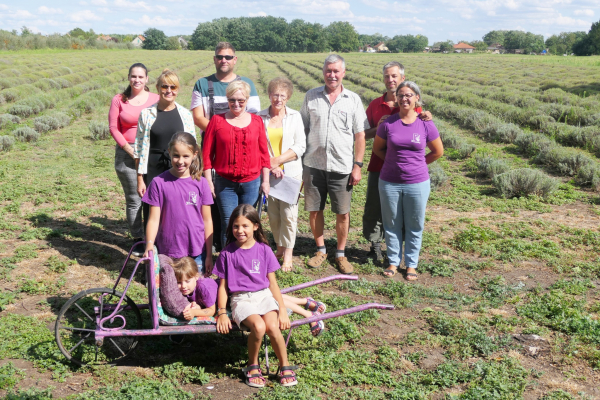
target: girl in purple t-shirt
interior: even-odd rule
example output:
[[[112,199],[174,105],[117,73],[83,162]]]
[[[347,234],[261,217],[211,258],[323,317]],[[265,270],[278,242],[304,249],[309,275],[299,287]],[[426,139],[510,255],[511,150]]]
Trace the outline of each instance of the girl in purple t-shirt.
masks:
[[[298,384],[294,370],[298,367],[289,365],[286,347],[281,331],[290,328],[290,322],[274,272],[281,267],[267,242],[257,211],[250,205],[242,204],[235,208],[230,218],[226,233],[226,246],[220,254],[215,266],[214,273],[221,278],[218,295],[217,331],[224,334],[229,332],[232,326],[226,312],[227,294],[231,293],[231,305],[232,317],[238,325],[243,324],[251,330],[248,340],[249,364],[243,370],[246,374],[246,383],[253,387],[265,387],[265,379],[262,375],[258,359],[261,342],[265,333],[269,336],[273,348],[280,363],[277,375],[282,386],[292,386]]]
[[[396,96],[399,108],[398,114],[392,115],[379,125],[373,145],[373,153],[384,160],[379,181],[379,190],[389,266],[383,273],[387,277],[393,277],[402,259],[402,243],[404,238],[404,261],[406,268],[406,280],[413,281],[418,279],[416,272],[424,227],[426,206],[430,191],[430,182],[427,164],[431,163],[443,155],[443,145],[433,121],[422,121],[414,109],[421,106],[421,93],[419,88],[414,82],[404,81],[397,87]],[[427,147],[431,152],[424,154]]]
[[[213,202],[212,196],[206,180],[201,173],[201,164],[198,146],[195,139],[190,133],[182,132],[177,132],[172,138],[168,146],[172,167],[153,179],[141,201],[150,205],[149,219],[146,228],[146,243],[145,258],[156,243],[159,253],[174,258],[178,258],[190,256],[195,259],[200,273],[207,277],[211,275],[213,266],[212,255],[213,227],[210,206]]]
[[[215,313],[218,285],[213,279],[206,277],[202,277],[198,272],[196,262],[190,257],[184,257],[173,261],[171,265],[176,278],[178,288],[181,294],[190,302],[183,311],[183,317],[188,321],[196,317],[212,317]]]

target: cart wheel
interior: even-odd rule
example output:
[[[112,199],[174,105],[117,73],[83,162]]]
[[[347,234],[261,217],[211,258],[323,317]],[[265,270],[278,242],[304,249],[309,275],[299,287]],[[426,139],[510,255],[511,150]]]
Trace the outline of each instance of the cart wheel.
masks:
[[[122,296],[122,292],[106,288],[95,288],[80,292],[67,301],[58,314],[55,326],[55,336],[59,349],[67,359],[81,366],[90,364],[94,365],[103,364],[114,364],[130,355],[138,343],[138,337],[106,337],[102,343],[96,343],[95,333],[101,315],[102,318],[110,315],[109,305],[115,306]],[[126,322],[124,329],[142,329],[142,319],[141,314],[137,306],[129,297],[125,297],[125,301],[121,304],[119,312],[115,315],[122,316]],[[115,318],[112,325],[109,320],[104,323],[104,328],[119,327],[124,323],[120,318]]]

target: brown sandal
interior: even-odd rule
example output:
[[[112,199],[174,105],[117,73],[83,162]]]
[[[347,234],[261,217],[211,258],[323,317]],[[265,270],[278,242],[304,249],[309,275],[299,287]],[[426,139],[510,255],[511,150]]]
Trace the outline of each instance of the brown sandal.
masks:
[[[313,268],[317,268],[321,266],[326,259],[327,258],[327,254],[320,251],[317,251],[314,256],[310,259],[308,260],[307,265],[308,267]]]

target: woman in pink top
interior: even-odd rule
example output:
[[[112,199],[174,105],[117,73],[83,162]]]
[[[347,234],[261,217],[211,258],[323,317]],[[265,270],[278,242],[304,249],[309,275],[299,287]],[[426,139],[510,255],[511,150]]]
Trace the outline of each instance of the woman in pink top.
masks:
[[[132,145],[135,141],[139,116],[142,110],[158,102],[159,98],[157,94],[151,93],[146,85],[148,81],[147,68],[141,63],[135,63],[129,69],[128,79],[130,84],[123,93],[115,95],[111,104],[108,115],[110,132],[117,143],[115,153],[115,169],[124,191],[126,202],[126,212],[129,228],[135,242],[142,240],[143,232],[141,213],[141,199],[137,192],[137,176]],[[134,249],[134,255],[139,256],[143,255],[144,247]]]

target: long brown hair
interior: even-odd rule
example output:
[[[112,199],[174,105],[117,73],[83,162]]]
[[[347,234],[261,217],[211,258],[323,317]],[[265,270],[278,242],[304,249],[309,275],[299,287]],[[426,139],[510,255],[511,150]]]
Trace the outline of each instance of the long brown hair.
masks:
[[[174,145],[178,143],[186,145],[192,153],[196,153],[191,163],[190,168],[190,174],[193,179],[200,181],[202,176],[202,162],[200,154],[200,150],[198,145],[194,136],[187,132],[179,131],[174,134],[171,139],[168,145],[168,150],[171,155]]]
[[[269,245],[269,243],[265,234],[257,211],[252,205],[248,204],[239,204],[233,211],[230,217],[226,232],[226,245],[236,241],[236,240],[233,234],[233,224],[236,219],[241,216],[245,217],[252,223],[258,225],[258,229],[254,233],[254,237],[255,241]]]
[[[121,93],[121,96],[122,102],[127,102],[129,99],[131,95],[131,91],[132,91],[131,85],[128,85],[126,89]],[[128,74],[128,79],[131,74],[133,68],[142,68],[145,72],[147,77],[148,75],[148,71],[145,65],[141,63],[134,63],[134,64],[130,66]],[[145,85],[144,90],[149,92],[149,88]]]

